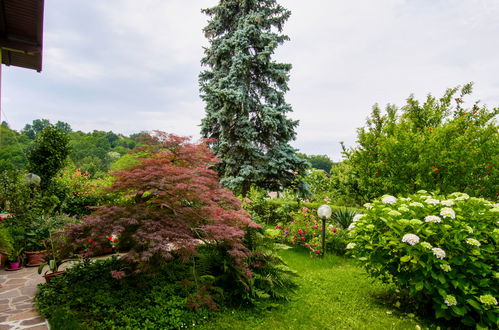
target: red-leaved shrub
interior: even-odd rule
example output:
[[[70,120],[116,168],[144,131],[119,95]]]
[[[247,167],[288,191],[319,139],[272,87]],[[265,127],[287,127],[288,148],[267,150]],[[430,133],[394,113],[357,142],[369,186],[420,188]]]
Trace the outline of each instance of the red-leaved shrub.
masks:
[[[251,220],[249,214],[242,209],[240,201],[228,190],[220,186],[216,172],[210,169],[218,160],[211,152],[204,143],[192,143],[188,138],[180,137],[162,132],[156,132],[144,139],[141,147],[136,150],[137,162],[126,169],[113,173],[114,181],[108,192],[122,196],[120,203],[100,206],[90,215],[84,218],[83,222],[70,229],[70,234],[75,244],[82,244],[91,240],[103,245],[107,244],[106,237],[113,235],[119,236],[119,244],[131,250],[125,257],[130,261],[143,267],[163,263],[177,256],[187,259],[196,253],[196,246],[200,244],[213,245],[225,249],[241,270],[250,272],[244,260],[249,256],[249,250],[241,243],[247,227],[260,227]]]

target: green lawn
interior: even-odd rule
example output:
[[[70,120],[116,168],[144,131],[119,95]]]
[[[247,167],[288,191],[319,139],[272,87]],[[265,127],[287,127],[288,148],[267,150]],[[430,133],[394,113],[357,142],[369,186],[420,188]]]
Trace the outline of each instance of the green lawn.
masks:
[[[330,255],[322,259],[317,258],[311,259],[306,251],[296,248],[281,251],[282,256],[289,266],[298,272],[299,276],[297,280],[299,287],[292,300],[268,311],[244,310],[226,310],[219,314],[216,318],[201,326],[200,329],[265,329],[269,330],[278,329],[415,329],[419,322],[415,319],[399,314],[396,309],[383,305],[381,297],[389,292],[389,287],[378,282],[374,282],[366,276],[365,272],[354,263],[351,259]]]

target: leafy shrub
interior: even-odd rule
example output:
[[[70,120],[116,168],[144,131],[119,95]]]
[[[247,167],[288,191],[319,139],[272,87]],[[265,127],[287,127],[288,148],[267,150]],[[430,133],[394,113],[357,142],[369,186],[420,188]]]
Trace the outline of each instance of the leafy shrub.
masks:
[[[33,144],[28,151],[27,157],[28,161],[28,170],[40,176],[42,180],[42,186],[47,186],[52,179],[64,166],[70,153],[69,136],[59,129],[53,126],[48,126],[43,129],[36,137]]]
[[[499,157],[499,137],[496,117],[499,112],[499,108],[489,109],[476,102],[466,107],[463,98],[472,92],[472,84],[467,84],[460,88],[450,88],[440,99],[429,94],[423,103],[415,99],[412,95],[408,97],[404,106],[400,108],[389,104],[384,115],[376,104],[365,127],[358,129],[358,146],[345,152],[348,185],[344,185],[346,195],[356,195],[359,203],[373,199],[387,192],[398,194],[413,193],[421,189],[439,191],[444,195],[458,190],[472,195],[493,199],[499,194],[497,184]]]
[[[330,204],[324,201],[314,202],[298,202],[293,200],[283,199],[268,199],[266,192],[257,190],[252,188],[252,189],[248,197],[243,200],[243,206],[251,215],[253,220],[259,224],[274,225],[291,222],[293,219],[292,214],[300,211],[301,207],[306,207],[309,209],[316,209],[323,204]],[[347,209],[354,213],[359,210],[356,208],[347,208],[334,205],[329,205],[333,211]]]
[[[393,282],[418,304],[421,309],[430,308],[435,311],[435,317],[459,320],[467,326],[487,326],[493,328],[497,327],[497,301],[499,297],[498,272],[498,250],[499,230],[497,220],[499,206],[480,198],[471,198],[463,193],[454,193],[448,196],[431,196],[421,190],[418,194],[403,198],[387,196],[366,205],[368,209],[365,215],[351,226],[351,242],[348,247],[353,255],[360,260],[371,276]]]
[[[180,262],[173,262],[159,272],[152,274],[133,274],[126,264],[116,258],[106,260],[88,261],[75,265],[65,275],[54,278],[49,284],[40,285],[35,299],[35,303],[40,313],[49,320],[54,329],[63,329],[70,324],[79,328],[104,329],[115,328],[168,329],[187,327],[201,322],[211,313],[206,309],[191,310],[186,307],[188,302],[187,297],[195,292],[196,286],[189,286],[185,279],[190,279],[191,270],[189,266]]]
[[[281,230],[282,234],[287,242],[293,245],[298,245],[303,246],[310,250],[311,257],[321,254],[323,246],[321,246],[322,222],[317,216],[317,211],[303,206],[300,211],[292,213],[293,220],[286,224],[279,224],[275,227]],[[331,224],[326,226],[326,249],[328,246],[336,252],[343,254],[343,248],[347,245],[344,243],[345,235],[340,233],[345,230],[337,228],[337,225]]]
[[[60,198],[62,201],[61,212],[62,212],[71,216],[80,216],[87,215],[91,213],[90,207],[98,206],[105,202],[109,201],[109,195],[103,193],[103,180],[101,179],[92,180],[91,175],[87,172],[83,172],[79,169],[73,170],[75,171],[64,170],[62,174],[56,178],[57,184],[61,187]]]

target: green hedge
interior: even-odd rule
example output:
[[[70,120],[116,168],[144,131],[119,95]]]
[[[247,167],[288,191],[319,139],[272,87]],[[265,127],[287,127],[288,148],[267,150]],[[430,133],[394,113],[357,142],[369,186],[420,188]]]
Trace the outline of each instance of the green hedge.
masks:
[[[299,210],[300,208],[305,207],[317,210],[318,207],[325,203],[309,203],[278,199],[256,199],[244,205],[246,210],[251,213],[254,221],[261,224],[274,225],[278,223],[286,223],[292,221],[290,214]],[[346,209],[342,206],[331,205],[329,204],[334,213],[335,210]],[[347,209],[361,213],[361,209],[348,207]]]

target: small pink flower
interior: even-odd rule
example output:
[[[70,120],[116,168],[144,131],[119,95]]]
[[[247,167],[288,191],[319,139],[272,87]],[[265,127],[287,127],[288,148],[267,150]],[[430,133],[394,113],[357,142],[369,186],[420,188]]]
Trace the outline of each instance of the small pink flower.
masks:
[[[337,228],[332,228],[332,232],[335,233],[338,231]]]
[[[275,228],[276,229],[281,229],[281,226],[280,225],[276,225]]]
[[[314,247],[318,246],[317,245],[317,243],[314,243]]]
[[[301,238],[301,241],[305,241],[305,237],[303,235]]]
[[[318,250],[315,250],[316,255],[317,254],[320,254],[320,250],[316,249]]]

